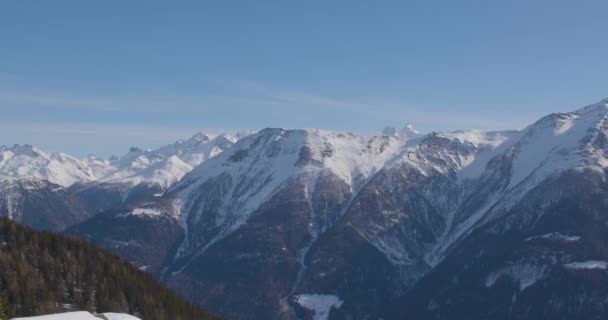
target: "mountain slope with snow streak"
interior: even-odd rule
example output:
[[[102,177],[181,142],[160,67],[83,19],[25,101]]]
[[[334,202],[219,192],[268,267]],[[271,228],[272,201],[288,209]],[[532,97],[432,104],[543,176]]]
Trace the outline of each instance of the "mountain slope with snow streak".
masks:
[[[417,175],[420,183],[442,175],[444,180],[457,185],[461,183],[458,174],[474,163],[483,168],[489,157],[477,159],[480,154],[492,152],[516,132],[494,132],[468,131],[424,134],[414,133],[410,126],[393,134],[387,130],[380,136],[366,137],[347,133],[310,129],[303,130],[267,129],[241,140],[230,149],[197,167],[169,190],[162,201],[173,201],[173,207],[178,209],[181,223],[187,235],[176,255],[167,267],[163,277],[177,288],[202,264],[207,264],[210,258],[215,265],[227,256],[215,259],[215,247],[221,248],[225,242],[235,242],[234,249],[247,244],[236,245],[240,238],[259,237],[261,231],[254,227],[261,220],[269,228],[278,230],[274,237],[291,234],[301,234],[303,243],[286,244],[276,250],[282,250],[295,262],[296,278],[283,294],[283,305],[296,306],[295,296],[316,293],[303,291],[311,279],[307,279],[308,261],[318,254],[317,248],[329,232],[341,227],[356,228],[369,244],[388,258],[388,264],[397,264],[403,273],[411,268],[403,258],[410,253],[408,247],[399,247],[399,237],[407,236],[416,230],[392,234],[384,233],[390,228],[399,226],[408,217],[403,212],[393,209],[380,210],[380,218],[352,212],[363,197],[390,189],[392,184],[417,183],[409,178],[394,180],[406,169]],[[293,216],[295,226],[283,220]],[[283,210],[283,216],[268,220]],[[208,278],[210,288],[216,285]],[[432,196],[430,190],[422,192]],[[446,207],[450,199],[446,197]],[[423,250],[426,245],[416,250]]]
[[[521,131],[503,131],[487,132],[476,130],[419,134],[410,127],[400,130],[387,128],[382,136],[370,137],[312,129],[302,130],[266,129],[241,141],[228,151],[196,168],[170,189],[165,198],[177,209],[187,236],[174,260],[177,268],[168,267],[165,279],[177,287],[189,281],[198,281],[212,287],[220,283],[199,274],[205,265],[205,270],[217,270],[217,280],[236,285],[239,278],[222,270],[242,257],[249,264],[270,271],[280,272],[272,263],[281,263],[290,266],[282,270],[293,277],[281,283],[280,300],[263,300],[283,315],[293,312],[301,316],[295,297],[303,295],[335,295],[345,302],[338,312],[347,315],[374,316],[383,300],[391,299],[424,277],[451,255],[470,235],[508,216],[518,225],[543,217],[537,213],[524,213],[519,217],[509,216],[514,210],[529,210],[519,205],[552,180],[572,171],[582,173],[590,170],[601,175],[605,171],[607,150],[606,100],[574,112],[549,115]],[[257,279],[241,279],[242,283],[254,283],[261,287],[270,285],[270,279],[261,274]],[[192,294],[201,301],[216,301],[213,295],[198,291]],[[369,296],[355,288],[363,288],[377,294]]]

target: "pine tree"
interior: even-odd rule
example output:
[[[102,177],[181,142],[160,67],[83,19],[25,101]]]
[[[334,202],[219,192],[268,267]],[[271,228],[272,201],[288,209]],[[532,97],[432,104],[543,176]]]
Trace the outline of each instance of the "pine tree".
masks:
[[[1,292],[0,295],[0,320],[8,320],[10,316],[9,304],[8,303],[8,298],[5,292]]]
[[[0,292],[6,293],[0,299],[0,320],[8,319],[12,316],[28,316],[74,310],[134,313],[147,320],[184,319],[194,319],[198,320],[217,319],[201,309],[185,301],[180,297],[158,283],[153,276],[140,270],[124,260],[92,244],[78,239],[45,232],[38,232],[0,216],[0,238],[12,245],[0,247]]]

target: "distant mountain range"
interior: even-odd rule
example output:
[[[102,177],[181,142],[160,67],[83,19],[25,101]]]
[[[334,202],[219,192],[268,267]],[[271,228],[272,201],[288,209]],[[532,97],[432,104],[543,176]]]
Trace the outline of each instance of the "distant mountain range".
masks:
[[[151,152],[134,148],[122,158],[77,160],[66,155],[45,153],[30,146],[3,147],[0,156],[0,213],[38,228],[70,233],[104,246],[153,274],[192,301],[230,319],[542,319],[599,319],[608,316],[607,292],[608,270],[608,99],[571,112],[550,114],[519,131],[467,131],[420,133],[408,125],[402,129],[387,128],[379,135],[371,137],[313,129],[286,129],[270,128],[232,138],[221,136],[212,139],[201,134]]]

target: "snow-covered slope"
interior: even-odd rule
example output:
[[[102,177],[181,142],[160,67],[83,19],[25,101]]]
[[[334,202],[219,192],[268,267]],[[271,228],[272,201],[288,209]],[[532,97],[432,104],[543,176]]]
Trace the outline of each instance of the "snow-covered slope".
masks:
[[[330,172],[354,189],[367,178],[379,170],[400,151],[407,140],[399,137],[380,136],[369,138],[348,133],[333,132],[315,129],[297,130],[275,129],[266,129],[239,141],[234,147],[197,167],[182,180],[169,190],[175,200],[177,206],[181,207],[182,217],[184,221],[200,214],[204,208],[194,208],[195,203],[199,201],[205,185],[209,183],[220,183],[224,185],[220,199],[215,199],[218,213],[217,224],[221,225],[224,221],[230,221],[230,231],[245,221],[250,213],[256,209],[283,186],[301,174],[310,173],[317,175],[324,172]]]
[[[56,152],[45,152],[31,145],[15,145],[11,147],[0,146],[0,179],[34,179],[47,180],[53,183],[66,187],[76,182],[86,182],[95,180],[97,177],[92,169],[84,162],[68,155]]]
[[[28,317],[12,318],[12,320],[101,320],[141,320],[138,318],[127,314],[117,313],[107,313],[95,315],[85,311],[79,311],[77,312],[73,312],[38,316]]]
[[[558,176],[569,170],[579,171],[592,170],[602,175],[608,164],[608,99],[568,113],[556,113],[545,116],[518,133],[513,135],[495,148],[491,158],[492,166],[484,170],[468,189],[469,196],[455,212],[449,213],[449,224],[445,235],[434,251],[430,253],[429,260],[434,264],[438,263],[455,243],[488,222],[498,219],[510,209],[520,203],[522,198],[549,178]]]
[[[507,145],[509,149],[509,154],[513,157],[511,177],[509,187],[513,187],[521,183],[526,179],[532,179],[541,180],[547,176],[567,169],[588,167],[600,169],[608,166],[608,161],[606,151],[606,137],[608,126],[608,100],[603,101],[569,113],[557,113],[546,116],[522,131],[521,136],[513,141],[513,146]]]
[[[0,146],[0,179],[7,180],[34,179],[45,180],[64,187],[68,187],[75,183],[102,182],[119,182],[134,185],[143,182],[159,183],[165,189],[180,179],[195,166],[219,154],[231,146],[235,141],[250,134],[250,132],[241,132],[233,135],[225,134],[212,138],[199,132],[187,140],[181,140],[172,144],[153,150],[144,150],[137,148],[131,148],[128,153],[121,157],[108,160],[101,159],[91,155],[84,159],[80,160],[66,154],[57,152],[45,152],[31,145]]]
[[[160,157],[152,160],[142,155],[135,159],[128,168],[122,169],[118,169],[100,179],[99,182],[110,183],[116,183],[125,184],[133,186],[145,182],[154,183],[160,185],[164,190],[180,179],[187,173],[192,170],[192,166],[184,162],[178,156]]]

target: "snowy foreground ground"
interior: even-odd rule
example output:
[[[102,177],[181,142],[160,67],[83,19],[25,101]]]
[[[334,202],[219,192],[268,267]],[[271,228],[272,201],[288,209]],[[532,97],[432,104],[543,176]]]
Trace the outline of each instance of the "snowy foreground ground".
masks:
[[[141,320],[138,318],[127,314],[115,313],[106,313],[95,315],[85,311],[80,311],[78,312],[71,312],[67,313],[55,314],[40,316],[18,318],[14,318],[10,320],[101,320]]]

